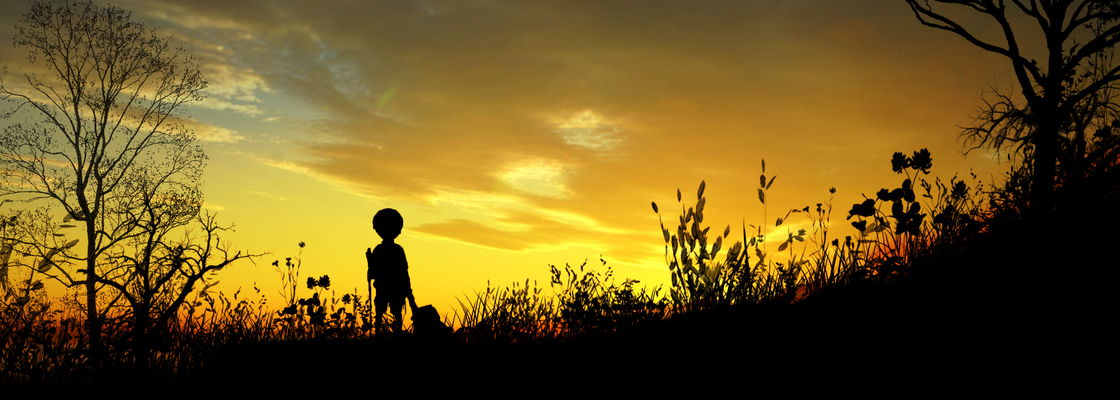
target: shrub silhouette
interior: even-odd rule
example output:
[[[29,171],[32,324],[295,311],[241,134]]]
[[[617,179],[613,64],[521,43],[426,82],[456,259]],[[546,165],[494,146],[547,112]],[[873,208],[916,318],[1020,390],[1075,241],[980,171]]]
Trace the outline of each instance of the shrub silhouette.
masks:
[[[907,156],[900,152],[893,153],[891,162],[893,171],[907,176],[899,186],[892,189],[884,188],[879,190],[874,198],[852,206],[847,219],[858,218],[850,224],[860,232],[860,242],[871,244],[868,268],[858,272],[861,277],[883,279],[917,264],[926,264],[937,254],[952,248],[958,248],[965,239],[979,232],[984,224],[979,221],[986,213],[974,196],[983,196],[980,181],[972,188],[954,176],[946,186],[937,177],[932,184],[917,174],[928,175],[932,166],[932,156],[926,148]],[[919,197],[915,189],[915,182],[925,192]],[[890,215],[881,209],[890,202]],[[926,199],[927,203],[924,208],[920,199]]]
[[[300,252],[295,258],[289,257],[285,259],[284,269],[280,267],[279,259],[272,264],[281,275],[282,289],[281,294],[285,296],[287,305],[281,310],[276,312],[276,322],[284,339],[291,340],[310,338],[344,337],[349,338],[364,337],[372,326],[368,303],[363,302],[356,289],[340,298],[331,290],[329,300],[324,292],[330,289],[331,283],[329,275],[323,275],[317,279],[309,276],[306,281],[307,290],[315,290],[310,297],[296,298],[296,283],[299,279],[299,269],[302,264],[302,254],[305,243],[299,242]],[[362,317],[360,324],[358,316]]]

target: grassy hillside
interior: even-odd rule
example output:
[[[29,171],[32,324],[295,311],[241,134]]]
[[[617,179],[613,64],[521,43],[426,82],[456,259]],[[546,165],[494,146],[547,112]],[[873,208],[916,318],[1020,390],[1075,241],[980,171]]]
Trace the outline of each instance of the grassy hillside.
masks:
[[[615,379],[652,383],[666,366],[703,367],[713,373],[840,364],[840,360],[870,360],[924,371],[951,362],[967,371],[993,364],[1033,365],[1055,340],[1079,339],[1069,345],[1084,348],[1103,338],[1105,313],[1113,310],[1105,283],[1116,273],[1110,254],[1120,178],[1111,167],[1077,185],[1061,187],[1057,211],[1045,221],[1023,216],[1022,193],[951,180],[926,181],[931,156],[924,151],[908,156],[897,153],[891,163],[903,182],[851,207],[844,221],[833,221],[829,202],[789,210],[774,226],[750,226],[714,232],[703,226],[704,182],[699,185],[695,205],[678,193],[684,212],[662,226],[673,287],[642,289],[630,280],[617,281],[609,265],[552,267],[554,297],[528,283],[486,289],[448,314],[443,323],[456,329],[454,333],[421,335],[406,321],[406,332],[376,335],[367,300],[359,292],[328,298],[329,277],[305,278],[298,275],[299,256],[274,264],[291,295],[279,310],[266,305],[259,291],[228,296],[202,292],[176,322],[162,328],[147,362],[129,346],[128,315],[110,318],[105,329],[110,355],[102,366],[89,366],[80,312],[61,299],[48,299],[42,291],[27,290],[23,300],[4,303],[1,324],[0,380],[8,384],[77,383],[101,377],[143,382],[270,381],[287,375],[309,381],[361,380],[373,375],[418,386],[433,379],[466,382],[490,379],[537,385],[552,372],[606,368]],[[813,229],[799,232],[780,243],[764,243],[760,238],[790,218],[809,218]],[[774,180],[762,174],[758,196],[763,205]]]

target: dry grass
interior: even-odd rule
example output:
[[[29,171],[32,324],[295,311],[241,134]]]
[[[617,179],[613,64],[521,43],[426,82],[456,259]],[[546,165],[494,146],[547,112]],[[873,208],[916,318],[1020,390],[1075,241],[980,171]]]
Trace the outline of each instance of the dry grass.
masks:
[[[852,207],[844,226],[849,235],[832,233],[832,194],[818,205],[791,209],[772,224],[744,225],[733,236],[730,225],[718,233],[704,225],[705,183],[699,185],[696,202],[686,208],[677,190],[681,211],[674,232],[660,225],[665,241],[665,260],[673,281],[670,288],[636,288],[639,282],[627,279],[617,283],[612,269],[601,259],[602,273],[583,265],[551,266],[553,295],[544,295],[536,282],[517,282],[507,287],[487,287],[447,316],[444,323],[459,329],[449,343],[483,343],[500,344],[553,343],[643,329],[696,312],[732,310],[741,305],[789,304],[861,282],[888,282],[921,272],[947,254],[957,253],[986,229],[985,221],[992,216],[979,183],[969,186],[954,177],[947,186],[937,179],[930,183],[921,177],[929,170],[928,153],[917,152],[911,157],[896,155],[893,164],[907,178],[897,188],[880,190],[875,197]],[[257,287],[246,297],[240,290],[232,295],[202,291],[181,311],[179,320],[158,330],[145,375],[188,380],[203,371],[207,361],[232,346],[255,343],[374,339],[368,301],[355,290],[338,298],[330,288],[329,277],[308,278],[305,291],[299,274],[302,258],[298,256],[273,263],[280,277],[284,304],[271,308]],[[0,382],[67,382],[89,378],[97,371],[134,371],[138,355],[131,353],[127,312],[106,317],[105,330],[108,356],[101,366],[89,365],[80,306],[46,298],[42,291],[29,291],[28,302],[3,304],[0,315]],[[795,218],[808,218],[810,229],[787,232],[785,240],[775,243],[763,240]],[[763,206],[776,178],[765,176],[765,164],[757,194]]]

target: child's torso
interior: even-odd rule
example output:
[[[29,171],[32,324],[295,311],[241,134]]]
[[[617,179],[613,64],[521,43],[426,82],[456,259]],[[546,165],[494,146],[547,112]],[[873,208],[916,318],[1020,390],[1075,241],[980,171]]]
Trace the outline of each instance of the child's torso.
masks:
[[[378,245],[373,251],[372,261],[377,271],[377,278],[374,283],[375,287],[382,288],[399,287],[407,284],[407,273],[408,266],[403,249],[399,244],[393,243],[383,243]]]

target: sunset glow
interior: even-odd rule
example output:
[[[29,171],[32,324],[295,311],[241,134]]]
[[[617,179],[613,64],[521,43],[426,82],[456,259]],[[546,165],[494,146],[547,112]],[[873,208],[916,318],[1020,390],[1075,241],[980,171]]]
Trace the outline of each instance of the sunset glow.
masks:
[[[353,291],[365,296],[365,250],[381,242],[370,222],[377,210],[393,207],[404,216],[404,229],[397,241],[404,248],[417,301],[448,313],[459,307],[457,300],[487,287],[531,280],[547,287],[550,263],[599,266],[601,256],[620,278],[639,279],[644,286],[667,285],[670,278],[659,221],[649,204],[656,201],[667,228],[676,228],[678,188],[686,208],[694,203],[697,186],[706,181],[704,226],[741,233],[744,224],[763,225],[776,244],[810,223],[799,215],[774,229],[774,220],[790,210],[828,201],[833,186],[832,238],[858,234],[843,218],[852,205],[901,180],[890,168],[890,154],[929,148],[933,158],[932,178],[976,175],[985,183],[999,182],[1006,167],[981,149],[964,156],[957,135],[971,122],[984,88],[1013,89],[1008,62],[951,35],[921,26],[903,1],[513,1],[431,0],[313,2],[126,0],[112,3],[131,11],[134,18],[171,35],[199,60],[209,84],[205,101],[187,104],[189,125],[210,156],[204,177],[205,208],[236,229],[223,237],[237,250],[270,254],[223,269],[213,290],[229,294],[256,286],[278,306],[280,277],[270,263],[297,255],[302,240],[302,277],[329,275],[338,296]],[[23,52],[7,43],[28,4],[20,0],[4,0],[0,23],[0,62],[7,66],[5,83],[35,71]],[[763,158],[768,178],[776,176],[764,210],[756,193]]]

